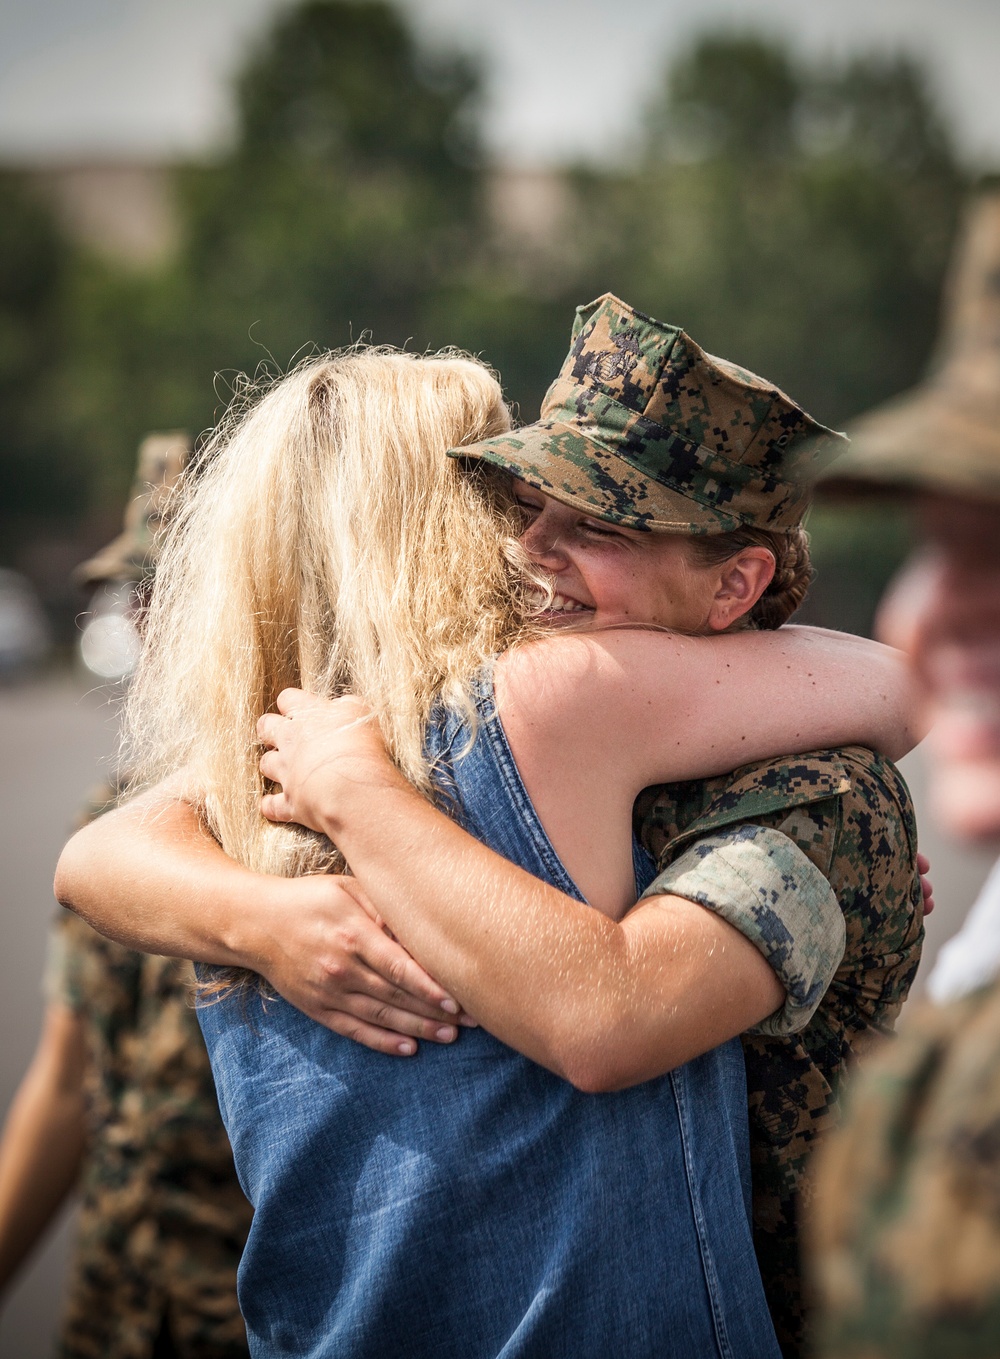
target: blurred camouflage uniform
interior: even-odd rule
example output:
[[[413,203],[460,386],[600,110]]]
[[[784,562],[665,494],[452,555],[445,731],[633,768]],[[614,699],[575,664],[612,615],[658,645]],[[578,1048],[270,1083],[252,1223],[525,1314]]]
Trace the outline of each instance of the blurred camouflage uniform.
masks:
[[[849,1117],[818,1166],[812,1266],[821,1305],[817,1353],[830,1359],[991,1359],[1000,1354],[1000,982],[939,1009],[926,1005],[909,1022],[899,1040],[869,1064],[851,1095]],[[835,489],[923,491],[1000,505],[1000,193],[995,189],[974,202],[956,259],[944,334],[929,377],[920,387],[857,421],[855,448]]]
[[[134,953],[99,936],[74,915],[58,920],[50,956],[48,998],[77,1012],[85,1029],[87,1067],[85,1081],[88,1139],[80,1185],[81,1203],[63,1326],[57,1353],[65,1359],[139,1359],[156,1354],[158,1345],[187,1359],[235,1359],[248,1353],[243,1324],[236,1302],[236,1272],[252,1213],[239,1187],[191,1000],[192,967],[188,962]]]
[[[87,1065],[85,1078],[88,1142],[82,1173],[79,1227],[71,1264],[66,1312],[57,1352],[64,1359],[143,1359],[176,1354],[186,1359],[239,1359],[249,1353],[236,1299],[236,1273],[252,1212],[238,1185],[193,1004],[191,963],[132,952],[98,935],[80,919],[66,913],[53,926],[47,980],[48,999],[74,1010],[84,1026]],[[151,575],[158,529],[169,493],[190,451],[186,435],[157,435],[144,441],[122,535],[75,573],[80,583],[143,581]],[[109,787],[95,793],[86,820],[115,805],[116,791]]]
[[[799,1216],[812,1195],[807,1166],[814,1142],[837,1124],[843,1078],[850,1063],[891,1029],[916,972],[922,940],[922,901],[916,865],[916,830],[909,793],[894,766],[868,750],[852,747],[752,765],[723,777],[647,790],[637,805],[637,830],[662,871],[645,896],[669,893],[695,900],[723,916],[762,950],[789,995],[783,1010],[744,1037],[749,1103],[755,1247],[779,1342],[786,1356],[801,1352],[804,1319],[799,1256]],[[801,855],[835,891],[847,930],[839,937],[812,917],[817,905]],[[834,949],[833,983],[816,952]],[[809,1018],[801,1029],[789,1009]]]

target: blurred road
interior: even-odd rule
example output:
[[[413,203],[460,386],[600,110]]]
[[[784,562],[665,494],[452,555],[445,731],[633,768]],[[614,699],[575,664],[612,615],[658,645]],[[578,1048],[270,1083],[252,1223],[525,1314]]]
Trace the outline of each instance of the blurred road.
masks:
[[[85,693],[83,684],[66,676],[25,688],[0,690],[0,747],[7,762],[0,819],[0,854],[5,948],[0,1002],[5,1040],[0,1051],[0,1100],[5,1111],[36,1042],[42,1006],[40,987],[46,927],[53,911],[51,881],[55,860],[88,789],[102,778],[102,763],[114,748],[115,726],[112,711],[100,692]],[[21,1278],[0,1318],[0,1359],[47,1359],[58,1317],[69,1224],[66,1218]],[[987,872],[993,855],[961,847],[939,834],[919,814],[925,795],[925,770],[920,750],[905,759],[902,766],[917,802],[922,847],[931,859],[938,907],[928,924],[928,942],[923,970],[938,947],[956,929]]]
[[[0,1106],[5,1111],[36,1044],[42,1008],[41,979],[47,925],[55,910],[51,887],[54,864],[89,788],[101,779],[102,761],[114,750],[115,726],[112,712],[101,694],[85,694],[83,683],[65,677],[29,686],[0,690],[0,748],[7,763],[0,801],[0,892],[4,941],[0,1009],[4,1039],[0,1051]],[[0,1314],[0,1359],[48,1359],[58,1321],[60,1293],[66,1258],[70,1215],[65,1215],[59,1227],[19,1279]]]

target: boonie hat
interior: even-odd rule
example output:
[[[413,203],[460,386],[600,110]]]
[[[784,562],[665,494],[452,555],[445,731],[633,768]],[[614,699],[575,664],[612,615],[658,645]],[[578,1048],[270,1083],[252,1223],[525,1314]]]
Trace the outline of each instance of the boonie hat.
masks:
[[[924,383],[859,418],[850,427],[851,449],[842,462],[822,481],[820,489],[826,496],[852,492],[938,490],[955,495],[1000,501],[1000,188],[981,193],[970,205],[956,251],[948,284],[940,339]]]
[[[847,439],[815,421],[778,388],[742,368],[704,352],[682,329],[652,319],[609,293],[577,309],[570,351],[542,404],[540,420],[519,430],[448,451],[452,457],[481,458],[502,468],[554,498],[592,516],[635,528],[701,534],[724,533],[746,525],[780,531],[796,527],[809,501],[810,485],[821,466],[841,452]]]
[[[153,573],[162,515],[168,498],[190,456],[192,449],[190,436],[185,432],[151,433],[140,444],[136,471],[124,517],[123,531],[110,543],[74,570],[73,577],[78,585],[89,586],[112,581],[142,581]]]

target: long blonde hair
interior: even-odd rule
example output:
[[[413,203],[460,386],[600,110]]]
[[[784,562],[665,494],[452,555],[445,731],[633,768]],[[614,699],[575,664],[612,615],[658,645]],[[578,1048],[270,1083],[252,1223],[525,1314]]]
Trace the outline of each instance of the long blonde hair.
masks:
[[[372,706],[394,760],[417,788],[432,790],[422,740],[436,699],[467,705],[468,679],[486,662],[525,633],[529,578],[511,545],[519,523],[503,477],[484,469],[464,470],[445,450],[504,432],[510,424],[500,387],[484,364],[453,351],[422,357],[384,349],[358,349],[312,359],[233,411],[181,483],[148,614],[144,652],[126,704],[126,762],[140,788],[183,768],[202,802],[208,826],[232,858],[257,871],[287,875],[340,867],[330,844],[298,828],[267,823],[257,808],[263,788],[255,723],[287,685],[332,696],[351,691]]]

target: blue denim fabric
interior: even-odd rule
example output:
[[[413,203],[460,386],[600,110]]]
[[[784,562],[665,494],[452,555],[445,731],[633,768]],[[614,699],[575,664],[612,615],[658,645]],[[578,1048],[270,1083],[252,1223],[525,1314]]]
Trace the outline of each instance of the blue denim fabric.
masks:
[[[750,1232],[745,1080],[740,1044],[734,1041],[662,1078],[610,1095],[585,1095],[481,1030],[464,1031],[454,1046],[422,1045],[418,1057],[402,1060],[377,1055],[314,1024],[282,1001],[230,1001],[199,1009],[240,1179],[256,1211],[239,1275],[239,1292],[254,1359],[604,1359],[675,1356],[679,1359],[776,1359],[778,1352],[755,1261]],[[490,703],[488,681],[479,697],[484,721],[467,756],[467,727],[443,713],[427,738],[440,782],[466,826],[487,843],[541,878],[579,897],[533,811]],[[640,892],[652,876],[652,866],[637,856]]]

